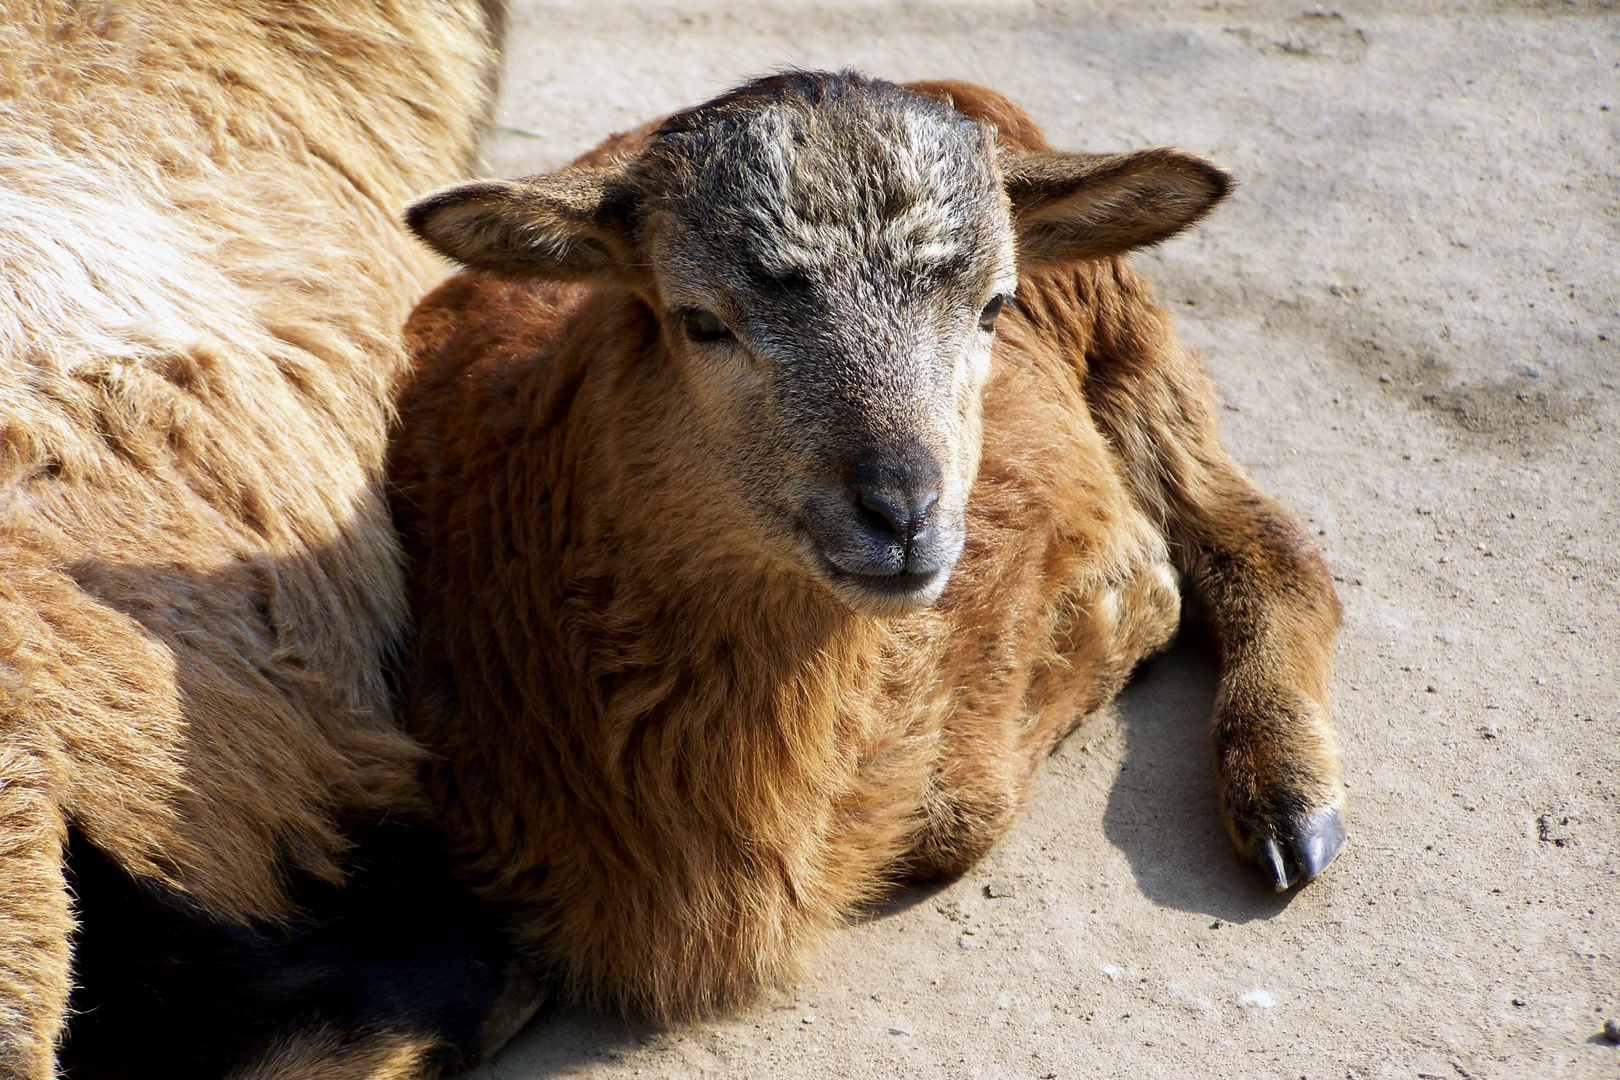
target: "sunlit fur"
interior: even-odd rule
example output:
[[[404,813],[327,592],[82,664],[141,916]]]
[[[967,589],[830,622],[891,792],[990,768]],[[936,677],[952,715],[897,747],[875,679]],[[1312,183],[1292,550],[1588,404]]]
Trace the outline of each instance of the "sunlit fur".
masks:
[[[993,340],[960,558],[936,603],[882,616],[825,585],[812,568],[781,557],[772,530],[726,508],[749,490],[736,479],[734,430],[752,419],[727,415],[707,359],[680,341],[667,311],[668,246],[651,254],[555,198],[587,186],[572,173],[561,188],[515,182],[429,196],[412,224],[461,259],[508,268],[454,277],[420,305],[406,328],[416,361],[390,460],[419,629],[409,686],[411,727],[433,749],[430,790],[465,874],[502,907],[533,957],[558,975],[574,997],[661,1017],[702,1015],[788,978],[827,931],[907,878],[958,873],[986,853],[1025,808],[1034,770],[1079,719],[1114,696],[1136,663],[1163,646],[1177,626],[1183,580],[1210,614],[1223,650],[1227,707],[1216,718],[1225,805],[1243,847],[1281,805],[1336,806],[1342,795],[1325,691],[1338,606],[1319,557],[1294,519],[1251,485],[1217,443],[1209,383],[1124,255],[1027,267]],[[1046,148],[1038,128],[1006,98],[972,86],[933,83],[918,89],[996,127],[1004,155]],[[1071,192],[1050,212],[1024,192],[1043,224],[1083,215],[1092,247],[1130,246],[1107,233],[1110,212]],[[634,172],[658,125],[610,140],[582,165]],[[1144,166],[1177,207],[1197,185],[1165,182],[1199,169],[1160,155]],[[1196,219],[1225,189],[1220,184],[1157,223],[1160,237]],[[553,243],[569,235],[602,237],[618,268]],[[803,107],[780,81],[750,107]],[[515,234],[546,245],[526,267]],[[793,445],[800,433],[777,427],[755,437]],[[1123,233],[1143,236],[1139,212]]]
[[[61,859],[68,822],[128,871],[184,893],[222,919],[279,919],[290,914],[283,881],[289,868],[333,878],[349,827],[415,804],[416,749],[394,725],[382,664],[401,639],[406,610],[397,551],[379,484],[392,381],[405,362],[396,331],[413,301],[443,272],[394,219],[408,195],[464,173],[489,96],[493,54],[487,15],[475,2],[321,3],[10,0],[0,6],[0,547],[0,1075],[51,1077],[69,989],[71,906]]]

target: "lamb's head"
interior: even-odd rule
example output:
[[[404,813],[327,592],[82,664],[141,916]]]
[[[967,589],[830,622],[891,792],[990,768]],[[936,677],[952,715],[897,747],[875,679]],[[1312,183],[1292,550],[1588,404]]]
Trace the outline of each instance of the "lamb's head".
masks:
[[[1013,299],[1018,261],[1056,261],[1105,255],[1164,238],[1205,214],[1228,189],[1225,174],[1196,158],[1166,150],[1114,156],[998,152],[993,131],[957,113],[944,101],[856,75],[797,72],[762,79],[670,119],[623,160],[520,180],[469,184],[432,194],[409,208],[408,224],[441,253],[472,266],[527,277],[604,279],[634,290],[659,317],[666,361],[676,366],[698,422],[677,437],[697,446],[725,479],[714,501],[732,509],[762,547],[824,582],[856,610],[899,614],[938,598],[965,543],[965,509],[980,457],[981,400],[999,314]]]

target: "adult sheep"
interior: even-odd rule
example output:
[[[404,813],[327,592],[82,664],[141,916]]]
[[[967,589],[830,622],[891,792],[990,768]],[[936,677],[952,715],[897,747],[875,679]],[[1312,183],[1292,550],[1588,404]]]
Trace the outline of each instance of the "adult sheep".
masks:
[[[492,95],[496,13],[473,0],[197,0],[9,0],[0,11],[0,531],[0,1076],[54,1077],[58,1048],[126,1076],[215,1076],[264,1048],[321,993],[322,977],[349,978],[349,1016],[309,1012],[310,1039],[282,1042],[263,1075],[320,1065],[326,1075],[409,1074],[432,1048],[436,1021],[406,1019],[361,1039],[349,1029],[393,1016],[331,939],[310,940],[310,914],[332,918],[357,835],[419,806],[417,748],[396,725],[384,670],[408,616],[398,554],[380,484],[393,381],[406,363],[397,330],[413,303],[443,272],[394,219],[410,194],[464,176]]]
[[[1223,657],[1213,728],[1222,810],[1234,840],[1279,890],[1320,873],[1340,848],[1342,786],[1327,694],[1339,606],[1318,552],[1296,520],[1253,486],[1217,443],[1211,386],[1122,252],[1167,238],[1208,212],[1230,185],[1214,165],[1169,149],[1110,156],[1055,153],[1017,106],[982,88],[800,72],[765,78],[626,138],[553,175],[448,188],[416,202],[407,221],[435,249],[476,269],[440,286],[407,324],[416,362],[389,463],[420,629],[409,687],[411,728],[437,754],[429,783],[461,868],[575,997],[662,1017],[702,1014],[791,975],[807,944],[902,879],[960,873],[999,840],[1026,803],[1034,770],[1081,717],[1114,696],[1138,660],[1164,646],[1178,624],[1178,575],[1210,615]]]

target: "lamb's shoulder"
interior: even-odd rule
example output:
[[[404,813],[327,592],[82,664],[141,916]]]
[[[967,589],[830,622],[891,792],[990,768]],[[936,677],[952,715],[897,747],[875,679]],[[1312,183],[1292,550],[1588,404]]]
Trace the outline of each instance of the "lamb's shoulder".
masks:
[[[1027,565],[1047,592],[1069,590],[1076,580],[1108,581],[1124,569],[1163,559],[1163,543],[1133,492],[1117,447],[1095,417],[1087,387],[1088,359],[1093,355],[1098,311],[1114,302],[1096,287],[1097,266],[1021,280],[1018,310],[1005,320],[985,396],[983,456],[970,507],[970,547],[980,552],[972,573],[980,573],[979,564],[994,565],[996,577],[1005,579],[1009,562]]]
[[[1084,711],[1106,700],[1137,661],[1163,646],[1180,615],[1177,582],[1163,533],[1135,493],[1117,447],[1096,420],[1086,393],[1087,359],[1093,353],[1097,313],[1112,314],[1120,302],[1107,264],[1093,264],[1044,275],[1026,275],[1019,287],[1019,310],[1004,322],[985,399],[983,458],[969,507],[968,544],[946,601],[959,608],[962,626],[994,627],[1007,664],[1018,663],[1029,681],[1025,707],[1043,712],[1059,699]]]

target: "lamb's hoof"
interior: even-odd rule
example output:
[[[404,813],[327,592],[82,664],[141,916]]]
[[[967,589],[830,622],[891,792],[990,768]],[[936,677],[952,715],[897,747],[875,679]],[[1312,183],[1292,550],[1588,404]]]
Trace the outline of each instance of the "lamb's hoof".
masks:
[[[1255,843],[1255,856],[1262,873],[1278,892],[1284,892],[1300,881],[1308,882],[1322,873],[1343,848],[1346,837],[1345,827],[1337,810],[1330,807],[1305,816],[1287,815],[1272,835],[1263,837]]]

